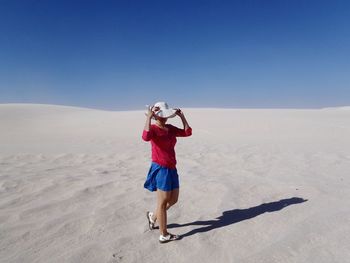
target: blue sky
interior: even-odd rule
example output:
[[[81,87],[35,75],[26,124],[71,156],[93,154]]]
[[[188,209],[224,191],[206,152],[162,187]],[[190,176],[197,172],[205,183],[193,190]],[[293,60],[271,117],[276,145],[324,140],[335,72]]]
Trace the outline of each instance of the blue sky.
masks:
[[[187,107],[263,108],[313,108],[350,105],[350,1],[265,0],[255,1],[248,0],[234,1],[178,1],[126,0],[122,1],[62,0],[0,0],[0,103],[41,103],[69,105],[112,110],[127,110],[142,109],[144,105],[160,100],[168,101],[170,106]]]

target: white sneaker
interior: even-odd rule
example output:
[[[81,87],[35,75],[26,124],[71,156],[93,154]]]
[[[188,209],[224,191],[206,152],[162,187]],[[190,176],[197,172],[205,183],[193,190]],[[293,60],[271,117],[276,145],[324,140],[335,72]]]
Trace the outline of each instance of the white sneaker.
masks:
[[[159,241],[161,243],[166,243],[172,241],[177,240],[181,237],[180,236],[168,233],[169,234],[165,236],[161,235],[160,234]]]
[[[149,228],[151,230],[155,229],[154,228],[155,222],[153,219],[153,213],[148,211],[147,211],[146,215],[148,220]]]

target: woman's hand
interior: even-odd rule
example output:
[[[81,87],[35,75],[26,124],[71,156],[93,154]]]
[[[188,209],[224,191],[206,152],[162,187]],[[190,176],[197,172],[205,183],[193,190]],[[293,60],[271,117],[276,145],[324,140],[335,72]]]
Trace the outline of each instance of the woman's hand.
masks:
[[[145,131],[150,131],[151,127],[151,121],[152,117],[155,117],[155,112],[158,111],[159,111],[159,107],[149,106],[147,106],[148,110],[146,116],[147,114],[147,116],[144,128]]]
[[[182,118],[183,116],[184,118],[184,115],[182,111],[180,110],[182,109],[177,108],[175,114],[176,112],[176,115]]]
[[[159,107],[149,106],[148,108],[147,117],[150,118],[154,117],[156,112],[159,111]]]
[[[182,113],[181,109],[177,108],[176,111],[176,115],[180,117],[182,121],[184,128],[184,130],[186,130],[190,127],[185,117],[183,111]]]

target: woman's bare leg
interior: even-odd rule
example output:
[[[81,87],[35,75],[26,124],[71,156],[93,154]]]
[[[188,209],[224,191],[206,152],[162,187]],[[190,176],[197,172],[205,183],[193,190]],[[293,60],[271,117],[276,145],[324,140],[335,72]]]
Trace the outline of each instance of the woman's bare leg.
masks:
[[[172,206],[177,203],[179,195],[179,188],[177,189],[175,189],[169,192],[166,193],[170,193],[169,201],[167,202],[166,209],[167,210]],[[157,206],[156,212],[153,216],[153,220],[155,221],[157,220],[158,210],[158,204]]]
[[[177,203],[179,195],[179,188],[175,189],[171,191],[171,196],[169,202],[167,204],[167,210],[172,206]]]
[[[168,234],[167,229],[167,204],[169,201],[171,197],[171,191],[168,192],[157,189],[157,206],[156,219],[158,219],[159,228],[160,230],[160,234],[164,236]]]

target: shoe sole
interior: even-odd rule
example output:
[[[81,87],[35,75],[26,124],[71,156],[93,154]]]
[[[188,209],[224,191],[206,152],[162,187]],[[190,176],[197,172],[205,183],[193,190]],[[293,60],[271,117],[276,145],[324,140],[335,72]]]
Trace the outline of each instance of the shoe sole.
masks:
[[[180,239],[180,236],[178,236],[174,239],[165,240],[163,241],[159,240],[160,243],[162,244],[167,243],[172,241],[176,241]]]
[[[154,227],[154,223],[151,222],[149,218],[149,210],[148,212],[147,210],[146,215],[148,222],[149,229],[152,230],[155,228],[151,226],[153,224]]]
[[[160,241],[158,242],[161,244],[162,244],[168,243],[172,241],[176,241],[179,239],[174,239],[174,240]]]

